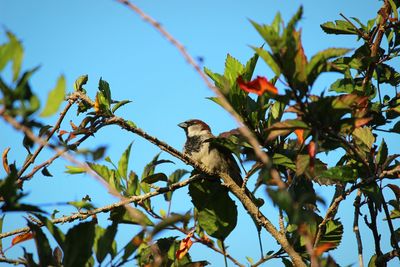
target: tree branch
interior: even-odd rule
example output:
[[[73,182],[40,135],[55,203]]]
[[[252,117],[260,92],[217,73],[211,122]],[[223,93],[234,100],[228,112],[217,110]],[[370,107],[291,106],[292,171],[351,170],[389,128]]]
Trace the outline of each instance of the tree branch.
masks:
[[[51,220],[52,223],[55,224],[75,221],[76,220],[83,220],[96,214],[110,211],[118,207],[125,206],[131,203],[137,202],[135,203],[141,202],[152,197],[172,191],[185,186],[194,181],[201,179],[201,175],[195,175],[183,181],[175,183],[165,187],[161,187],[151,192],[142,195],[136,196],[132,196],[121,201],[85,212],[81,212],[68,216]],[[17,234],[27,232],[31,229],[29,227],[25,227],[8,232],[0,233],[0,239]],[[44,226],[43,225],[38,226]]]

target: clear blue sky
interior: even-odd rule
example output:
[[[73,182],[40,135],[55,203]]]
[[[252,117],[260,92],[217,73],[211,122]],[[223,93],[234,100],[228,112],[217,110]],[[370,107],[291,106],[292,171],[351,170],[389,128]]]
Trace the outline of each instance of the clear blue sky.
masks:
[[[25,49],[24,70],[41,64],[41,69],[33,78],[33,88],[44,100],[60,74],[66,75],[69,92],[75,79],[82,74],[89,74],[89,82],[86,88],[90,95],[94,96],[100,76],[110,83],[114,99],[129,99],[134,102],[120,110],[119,115],[128,118],[149,133],[177,148],[181,148],[185,138],[183,132],[175,125],[189,118],[198,118],[208,122],[216,134],[233,128],[237,125],[221,108],[205,98],[213,95],[173,46],[134,13],[114,0],[68,0],[59,1],[1,0],[0,5],[0,41],[5,41],[4,29],[10,30],[23,42]],[[293,15],[300,5],[304,6],[304,18],[300,23],[305,51],[309,58],[318,51],[330,47],[356,47],[355,38],[330,36],[323,33],[319,26],[323,22],[340,19],[339,13],[365,21],[374,17],[381,2],[372,0],[334,1],[322,0],[318,1],[304,0],[280,1],[276,0],[244,1],[231,0],[211,1],[140,1],[133,2],[156,19],[196,57],[204,58],[204,66],[219,72],[223,70],[225,56],[229,53],[243,62],[253,54],[249,45],[261,45],[262,41],[247,19],[262,23],[270,23],[276,12],[280,11],[286,21]],[[39,175],[25,185],[25,189],[29,194],[26,200],[39,204],[78,200],[88,193],[97,207],[115,201],[98,182],[87,176],[71,176],[63,173],[66,162],[61,160],[49,169],[55,177],[50,178]],[[89,147],[107,144],[107,154],[116,161],[129,143],[134,141],[130,168],[140,173],[144,166],[160,150],[137,137],[126,133],[115,127],[98,134],[84,146]],[[241,213],[237,230],[228,238],[229,252],[244,263],[246,255],[258,259],[259,255],[254,227],[241,207]],[[340,209],[345,227],[345,238],[340,249],[332,253],[334,257],[342,265],[357,263],[356,244],[352,229],[351,198],[346,204],[351,208]],[[21,137],[1,121],[0,146],[1,151],[9,145],[12,149],[8,157],[21,165],[25,153],[20,147]],[[223,258],[200,245],[194,245],[191,251],[194,260],[208,259],[215,267],[223,264]],[[172,207],[182,213],[190,208],[186,190],[179,190]],[[24,226],[25,222],[19,215],[6,216],[5,231]],[[338,76],[326,75],[320,78],[315,86],[316,93],[326,89]],[[365,258],[366,264],[372,254],[372,239],[369,232],[362,228],[366,253]],[[137,229],[128,227],[120,229],[117,240],[122,240],[121,245],[136,233]],[[14,258],[22,254],[21,245],[32,249],[32,242],[26,242],[9,250],[7,255]],[[276,248],[275,242],[263,233],[265,251]],[[268,76],[271,72],[261,63],[256,74]],[[322,187],[319,192],[329,202],[331,191]],[[388,237],[385,224],[382,230],[383,240]],[[171,166],[163,166],[159,170],[172,171]],[[179,161],[174,168],[185,167]],[[6,248],[10,242],[9,238],[4,241]],[[166,210],[166,206],[160,199],[160,205]],[[49,156],[46,151],[41,160]],[[172,159],[163,152],[162,157]],[[47,207],[50,212],[56,207]],[[102,226],[106,226],[106,221],[102,220]],[[276,215],[271,221],[277,222]],[[336,159],[330,159],[331,165]]]

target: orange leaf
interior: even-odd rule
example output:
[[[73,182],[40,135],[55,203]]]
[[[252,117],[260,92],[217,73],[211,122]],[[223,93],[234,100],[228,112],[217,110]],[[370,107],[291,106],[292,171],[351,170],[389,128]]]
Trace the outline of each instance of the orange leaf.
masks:
[[[3,167],[7,174],[11,173],[10,172],[10,169],[8,163],[8,158],[7,156],[10,149],[10,147],[6,148],[3,152],[2,157]]]
[[[315,256],[319,256],[323,254],[325,252],[331,248],[335,246],[335,244],[333,243],[324,243],[320,245],[314,249],[314,254]]]
[[[24,233],[17,236],[12,239],[11,246],[13,246],[19,243],[29,240],[33,238],[33,233],[31,232],[26,232],[28,233]]]
[[[294,131],[297,137],[299,145],[300,143],[301,145],[304,141],[304,130],[302,129],[297,129]]]
[[[193,242],[191,239],[192,235],[193,237],[194,232],[191,232],[181,241],[179,249],[176,252],[176,257],[179,261],[181,259],[186,255],[193,243]]]
[[[251,81],[247,82],[246,83],[240,75],[237,79],[237,82],[240,88],[245,91],[251,93],[256,93],[257,95],[261,95],[267,92],[274,94],[277,94],[278,92],[277,88],[264,77],[257,76],[257,78]]]

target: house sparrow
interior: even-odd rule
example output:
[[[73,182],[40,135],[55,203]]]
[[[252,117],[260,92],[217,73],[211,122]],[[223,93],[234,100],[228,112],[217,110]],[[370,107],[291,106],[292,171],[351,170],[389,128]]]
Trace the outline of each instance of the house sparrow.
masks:
[[[228,174],[236,183],[238,186],[242,187],[243,181],[239,167],[229,150],[212,142],[212,140],[216,138],[211,132],[210,127],[204,122],[200,120],[194,119],[192,120],[188,120],[177,125],[185,130],[187,139],[182,152],[187,155],[195,161],[203,166],[212,173],[216,173],[220,172]]]

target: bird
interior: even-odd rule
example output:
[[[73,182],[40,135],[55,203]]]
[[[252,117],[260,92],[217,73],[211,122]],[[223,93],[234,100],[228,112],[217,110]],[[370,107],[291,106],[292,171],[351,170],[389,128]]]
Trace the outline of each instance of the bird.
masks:
[[[217,137],[212,134],[210,126],[204,122],[198,119],[190,119],[177,125],[185,131],[186,137],[186,141],[183,149],[183,153],[205,168],[212,173],[224,173],[229,175],[239,187],[242,187],[243,181],[240,169],[231,152],[226,148],[214,142],[213,142]]]

